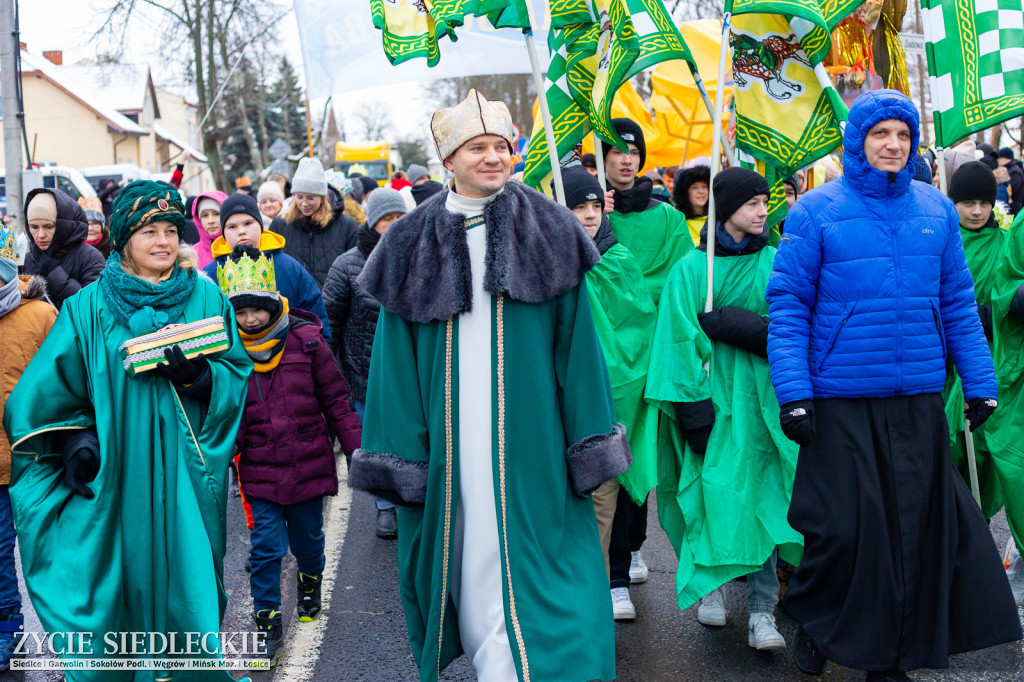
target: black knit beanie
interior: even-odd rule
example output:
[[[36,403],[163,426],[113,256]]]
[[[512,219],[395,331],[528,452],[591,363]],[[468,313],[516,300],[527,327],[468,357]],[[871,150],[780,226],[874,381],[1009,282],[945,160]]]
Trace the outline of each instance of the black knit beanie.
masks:
[[[253,217],[259,225],[261,230],[263,229],[263,222],[256,199],[250,195],[246,194],[234,194],[225,199],[220,208],[220,222],[223,233],[226,222],[229,217],[236,214],[247,214]]]
[[[993,172],[987,164],[979,161],[972,161],[963,165],[953,174],[948,186],[948,196],[954,203],[977,200],[985,201],[991,204],[995,204],[997,195],[997,182]]]
[[[586,170],[581,164],[562,169],[562,176],[566,199],[566,205],[570,210],[586,201],[595,200],[600,201],[603,210],[605,203],[604,193],[597,178]]]
[[[283,306],[279,295],[269,296],[246,293],[240,293],[229,297],[230,302],[236,311],[245,308],[254,308],[270,312],[272,322],[276,319]],[[251,260],[256,261],[261,257],[262,253],[257,247],[249,244],[237,244],[228,258],[231,262],[236,262],[244,256],[248,256]],[[251,199],[248,195],[237,195],[247,197]]]
[[[627,118],[613,118],[612,123],[616,131],[624,142],[634,144],[638,149],[640,157],[640,169],[644,167],[646,159],[646,146],[643,132],[640,126],[632,120]],[[605,158],[613,146],[602,140],[602,153]]]
[[[716,212],[716,220],[724,224],[742,205],[752,198],[759,195],[770,195],[770,188],[766,179],[755,171],[739,167],[729,167],[716,174],[713,181],[713,189]]]

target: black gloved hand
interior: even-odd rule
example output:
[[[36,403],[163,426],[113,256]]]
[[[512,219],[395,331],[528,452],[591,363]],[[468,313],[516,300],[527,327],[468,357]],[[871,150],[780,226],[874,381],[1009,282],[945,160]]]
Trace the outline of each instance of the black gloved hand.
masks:
[[[965,415],[970,424],[971,431],[976,430],[988,419],[995,410],[998,404],[997,400],[992,398],[975,398],[967,402],[968,406],[965,411]]]
[[[208,362],[202,353],[191,359],[187,359],[180,346],[176,345],[164,350],[167,363],[159,363],[153,371],[157,374],[171,381],[179,386],[187,386],[195,383],[203,375],[204,371],[208,371]]]
[[[675,411],[681,434],[696,454],[705,454],[710,435],[715,421],[714,405],[710,399],[697,402],[675,403]]]
[[[100,466],[99,457],[99,446],[97,434],[92,428],[73,432],[66,437],[63,448],[63,460],[65,468],[64,482],[72,492],[88,499],[92,499],[95,494],[86,484],[94,480],[98,474]]]
[[[802,446],[812,444],[815,431],[813,400],[799,400],[789,402],[781,406],[780,415],[781,426],[784,433],[790,440]]]
[[[712,340],[717,340],[762,357],[767,357],[768,319],[752,311],[732,306],[725,307],[698,314],[698,320],[704,333]]]
[[[1008,314],[1018,320],[1024,321],[1024,284],[1021,284],[1017,289],[1011,302]]]
[[[35,261],[35,266],[38,273],[45,278],[49,276],[52,271],[60,265],[58,261],[46,252],[42,252]]]

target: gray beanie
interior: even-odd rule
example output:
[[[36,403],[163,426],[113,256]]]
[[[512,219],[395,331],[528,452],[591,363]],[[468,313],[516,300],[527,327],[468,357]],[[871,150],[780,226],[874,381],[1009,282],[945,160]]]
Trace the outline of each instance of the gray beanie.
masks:
[[[411,183],[415,183],[419,178],[426,176],[429,180],[429,171],[424,167],[417,164],[411,164],[406,172],[407,180]]]
[[[366,224],[369,228],[373,229],[379,220],[390,213],[399,213],[404,215],[407,211],[405,200],[399,192],[390,188],[379,188],[371,193],[368,199],[366,208],[367,220]]]
[[[300,160],[298,167],[291,181],[291,191],[322,196],[326,196],[328,192],[328,187],[324,169],[318,158],[306,157]]]

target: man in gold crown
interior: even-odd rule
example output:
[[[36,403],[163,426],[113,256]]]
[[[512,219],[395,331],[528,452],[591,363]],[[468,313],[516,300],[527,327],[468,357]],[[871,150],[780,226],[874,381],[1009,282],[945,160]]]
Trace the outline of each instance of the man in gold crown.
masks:
[[[434,680],[453,659],[465,652],[482,680],[607,680],[615,678],[612,610],[591,493],[604,482],[624,472],[632,460],[622,425],[614,422],[614,406],[601,347],[594,327],[584,276],[600,256],[573,213],[519,183],[508,183],[513,127],[507,107],[471,90],[466,101],[435,113],[430,124],[438,155],[455,177],[451,186],[393,224],[370,256],[359,281],[382,305],[371,359],[362,446],[353,456],[349,484],[398,503],[400,582],[411,646],[423,681]]]
[[[335,495],[339,489],[332,437],[337,437],[347,455],[361,443],[358,416],[350,407],[348,387],[321,332],[322,324],[314,314],[289,307],[288,300],[277,293],[273,262],[252,245],[238,245],[223,267],[218,267],[218,282],[234,308],[240,336],[256,369],[249,379],[244,413],[236,439],[240,488],[251,511],[251,588],[255,626],[265,634],[267,660],[272,666],[283,652],[283,619],[281,611],[281,561],[290,548],[298,565],[297,611],[300,622],[312,622],[321,616],[320,588],[325,561],[322,507],[324,495]]]

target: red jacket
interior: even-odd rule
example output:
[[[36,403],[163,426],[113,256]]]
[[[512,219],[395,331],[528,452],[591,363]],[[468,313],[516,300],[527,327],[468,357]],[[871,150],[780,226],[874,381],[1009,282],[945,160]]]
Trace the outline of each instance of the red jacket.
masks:
[[[276,369],[265,373],[253,372],[249,382],[244,413],[236,441],[241,455],[238,462],[239,479],[245,495],[284,505],[299,503],[320,496],[337,494],[338,484],[332,436],[339,437],[343,452],[350,452],[360,445],[361,431],[356,413],[351,409],[347,385],[335,360],[321,334],[321,325],[315,315],[293,308],[290,312],[291,321],[283,355]]]

